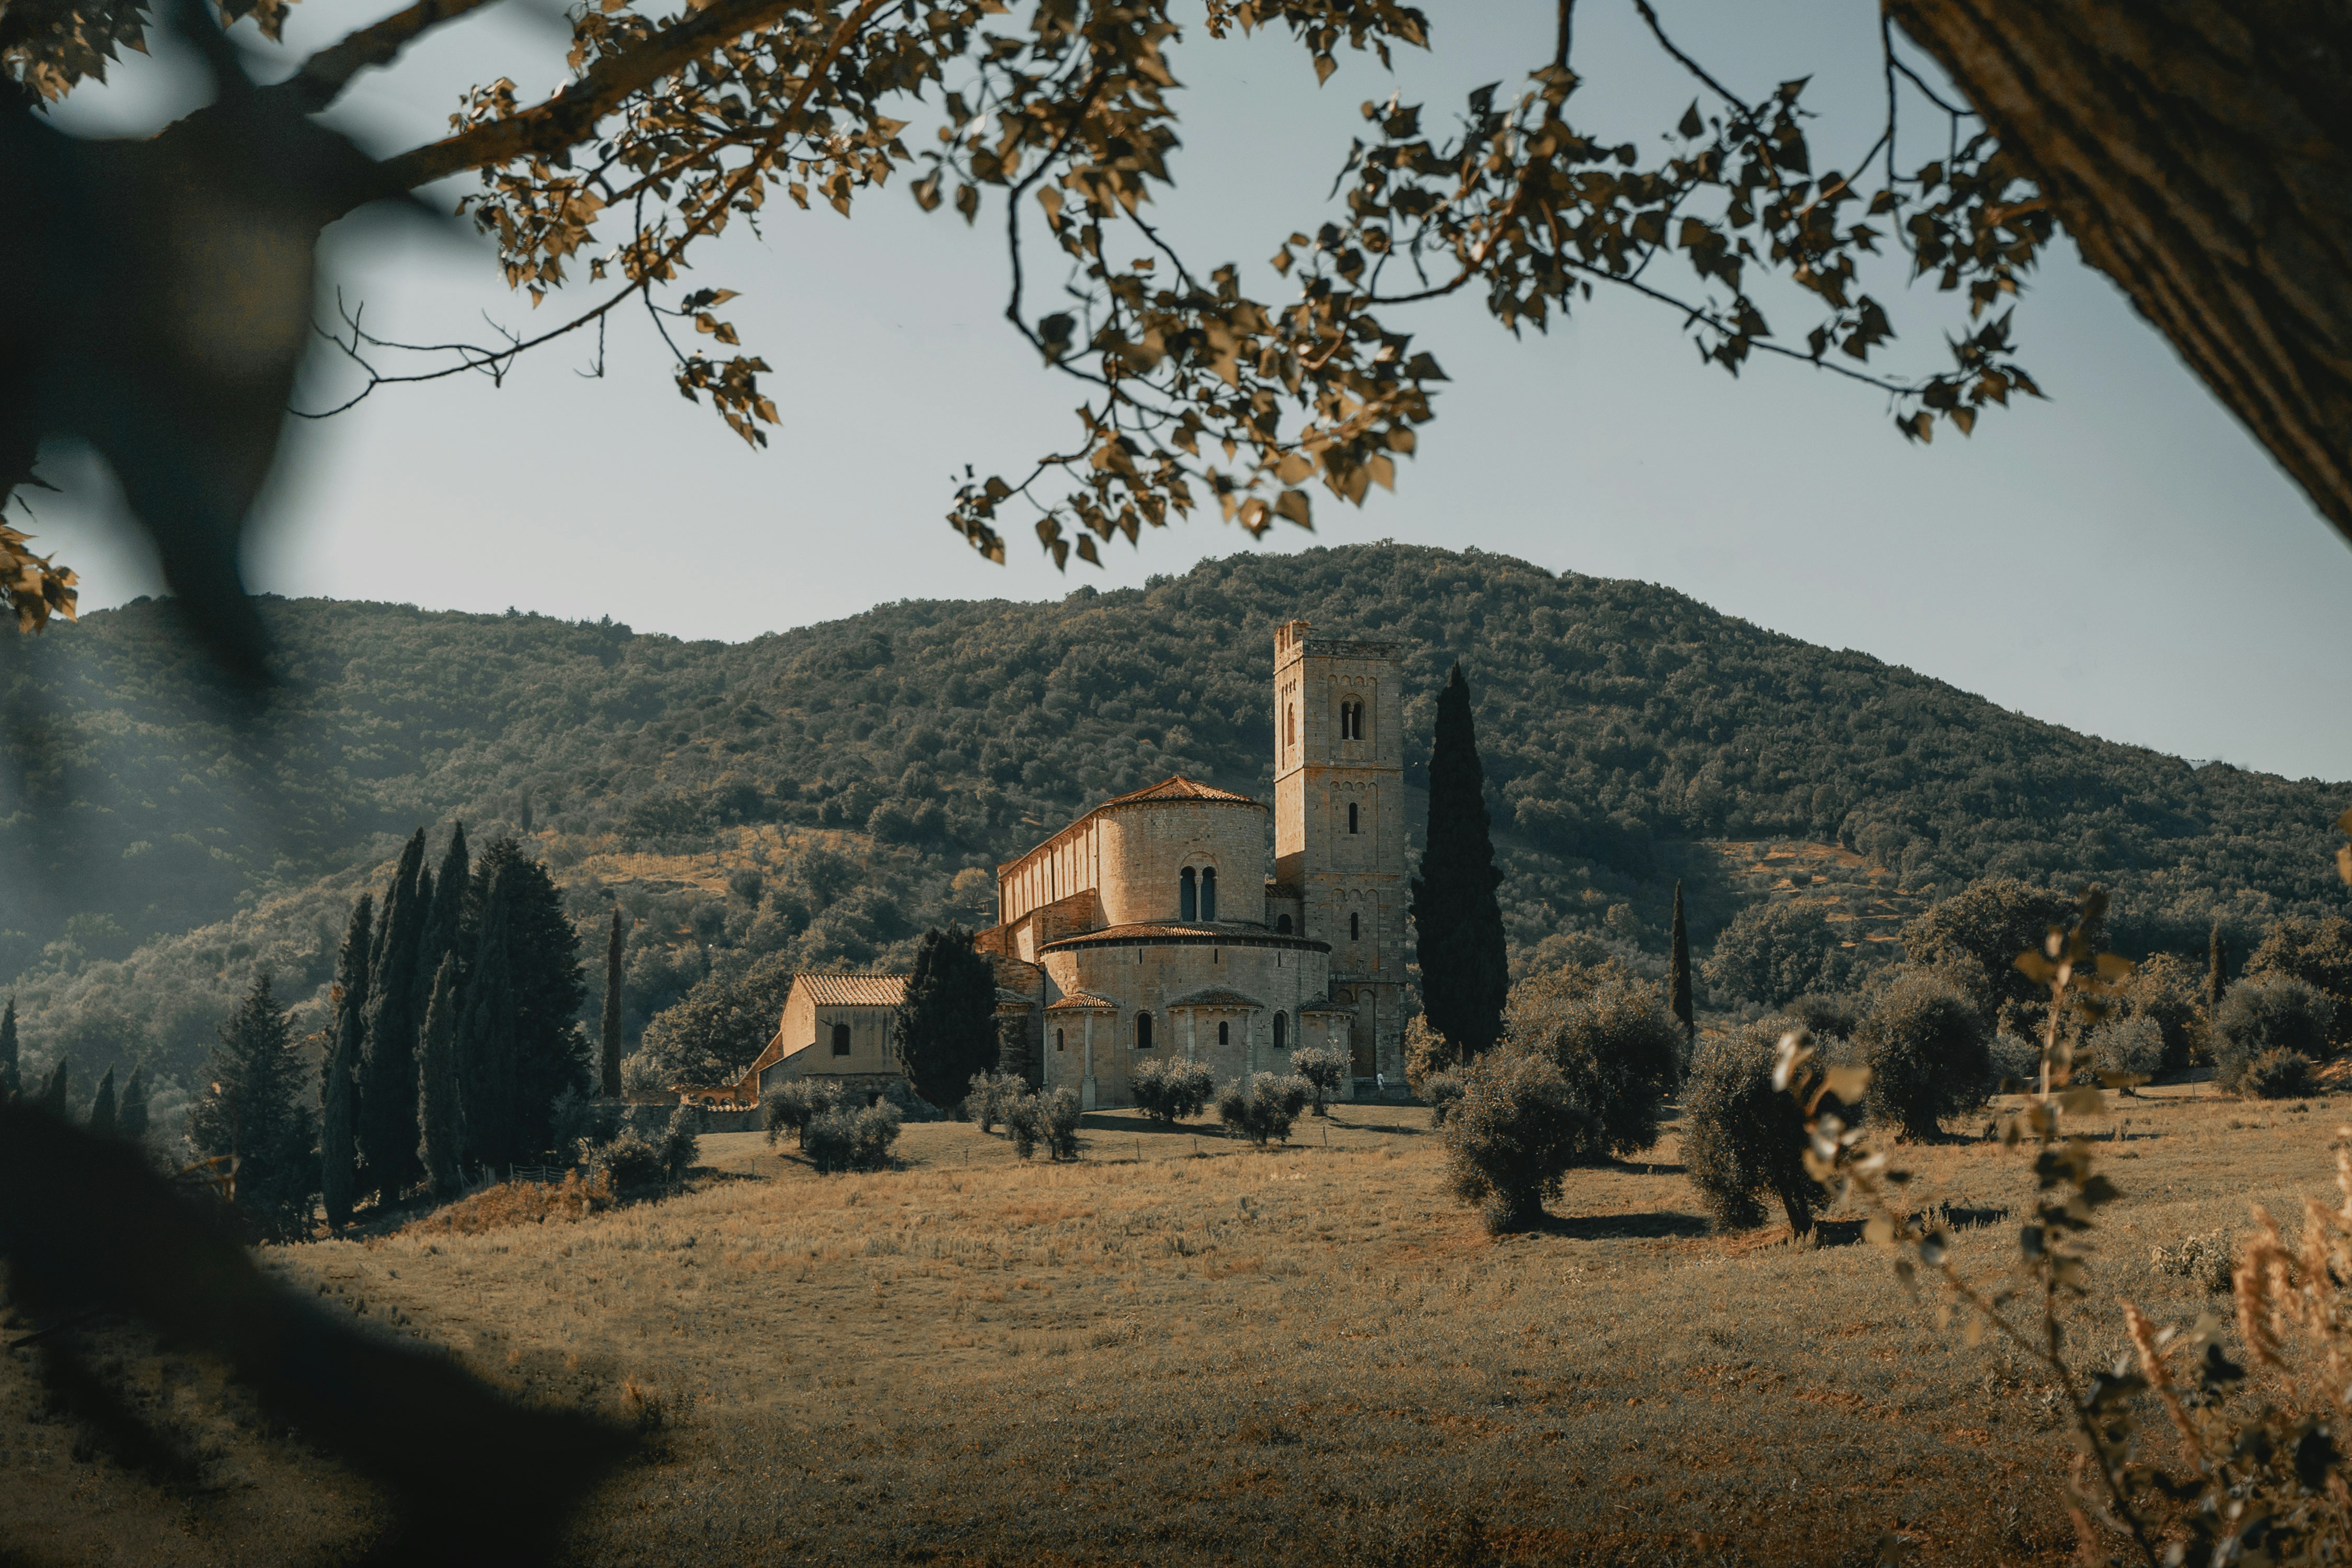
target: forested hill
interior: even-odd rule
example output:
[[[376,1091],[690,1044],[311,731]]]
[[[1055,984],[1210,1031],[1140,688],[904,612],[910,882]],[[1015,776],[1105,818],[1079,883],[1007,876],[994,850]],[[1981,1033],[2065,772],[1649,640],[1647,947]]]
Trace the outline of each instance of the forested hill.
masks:
[[[557,871],[619,847],[682,853],[746,824],[834,829],[866,868],[847,894],[801,900],[796,938],[812,962],[884,955],[948,906],[955,870],[993,866],[1100,798],[1180,772],[1269,797],[1271,631],[1296,616],[1325,634],[1396,638],[1407,650],[1409,782],[1419,784],[1435,691],[1454,659],[1469,673],[1507,868],[1507,914],[1517,944],[1579,926],[1652,943],[1687,839],[1785,837],[1842,842],[1924,889],[1996,871],[2072,885],[2095,877],[2119,889],[2124,941],[2195,942],[2216,916],[2249,931],[2277,913],[2339,907],[2330,826],[2352,788],[2185,763],[2034,721],[1911,671],[1769,633],[1655,585],[1550,574],[1505,556],[1379,545],[1226,558],[1139,591],[1077,590],[1057,603],[909,602],[736,646],[633,634],[628,626],[318,601],[265,601],[284,679],[243,726],[224,710],[160,605],[142,602],[0,649],[11,775],[0,779],[0,977],[26,971],[45,994],[92,962],[374,866],[411,827],[463,816],[473,833],[529,826]],[[825,931],[820,914],[863,899],[887,905]],[[1706,902],[1718,924],[1740,892]]]

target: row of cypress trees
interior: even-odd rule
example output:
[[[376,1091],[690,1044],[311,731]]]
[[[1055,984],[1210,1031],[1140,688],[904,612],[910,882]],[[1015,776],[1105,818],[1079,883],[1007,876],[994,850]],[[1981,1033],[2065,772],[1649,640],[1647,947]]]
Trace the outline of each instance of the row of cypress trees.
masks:
[[[87,1127],[100,1136],[119,1136],[133,1141],[143,1139],[147,1131],[152,1085],[144,1062],[137,1063],[118,1094],[113,1066],[108,1066],[96,1090]],[[0,1005],[0,1104],[16,1100],[24,1094],[15,1000],[12,996]],[[71,1063],[61,1055],[34,1101],[62,1121],[70,1117]]]
[[[331,1224],[341,1227],[365,1197],[387,1204],[421,1182],[440,1194],[463,1185],[466,1171],[534,1161],[550,1146],[555,1099],[590,1089],[587,1047],[574,1019],[584,992],[576,939],[553,879],[512,837],[494,840],[475,864],[459,824],[453,831],[436,873],[426,868],[426,835],[419,828],[404,849],[379,911],[371,894],[358,899],[338,955],[319,1139],[321,1190]]]

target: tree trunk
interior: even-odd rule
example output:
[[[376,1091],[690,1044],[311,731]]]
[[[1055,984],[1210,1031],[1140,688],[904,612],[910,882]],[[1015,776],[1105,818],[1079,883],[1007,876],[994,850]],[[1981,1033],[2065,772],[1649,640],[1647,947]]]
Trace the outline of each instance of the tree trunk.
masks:
[[[2336,0],[1884,0],[1889,16],[1940,63],[2036,180],[2086,260],[2115,280],[2347,538],[2352,540],[2352,13]]]

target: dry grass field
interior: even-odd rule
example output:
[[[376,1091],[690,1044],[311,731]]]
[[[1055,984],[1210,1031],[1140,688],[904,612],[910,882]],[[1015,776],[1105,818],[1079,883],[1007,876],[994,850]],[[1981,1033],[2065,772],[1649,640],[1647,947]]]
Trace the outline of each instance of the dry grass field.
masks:
[[[1439,1144],[1420,1108],[1350,1105],[1274,1153],[1115,1113],[1089,1117],[1082,1161],[1021,1163],[1003,1142],[960,1123],[908,1127],[897,1172],[822,1178],[751,1134],[706,1137],[697,1186],[681,1196],[565,1223],[275,1250],[271,1267],[384,1331],[443,1346],[525,1396],[591,1406],[654,1426],[646,1462],[602,1492],[576,1526],[584,1563],[1870,1563],[1882,1531],[1901,1531],[1928,1563],[2059,1563],[2072,1548],[2050,1484],[2063,1436],[2051,1401],[1994,1343],[1965,1349],[1867,1245],[1789,1246],[1784,1231],[1710,1236],[1668,1136],[1651,1164],[1576,1173],[1549,1230],[1494,1242],[1443,1193]],[[41,1563],[332,1562],[366,1526],[371,1499],[296,1442],[266,1432],[196,1371],[127,1345],[123,1373],[201,1454],[200,1472],[168,1492],[123,1475],[45,1419],[26,1355],[0,1361],[0,1545]],[[2124,1139],[2102,1146],[2127,1195],[2100,1231],[2101,1285],[2183,1321],[2209,1299],[2149,1266],[2150,1246],[2193,1231],[2243,1227],[2250,1198],[2291,1217],[2300,1193],[2331,1194],[2332,1107],[2248,1106],[2183,1087],[2124,1102]],[[1908,1150],[1926,1201],[1997,1210],[2023,1201],[2021,1161],[1973,1140]],[[1962,1261],[1992,1268],[2013,1240],[2000,1224],[1962,1233]],[[2121,1325],[2100,1319],[2083,1349],[2111,1358]]]

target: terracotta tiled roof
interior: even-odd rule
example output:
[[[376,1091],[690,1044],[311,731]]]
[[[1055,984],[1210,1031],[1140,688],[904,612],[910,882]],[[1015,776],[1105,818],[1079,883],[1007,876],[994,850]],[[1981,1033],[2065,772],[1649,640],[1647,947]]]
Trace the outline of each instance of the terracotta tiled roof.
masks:
[[[829,1005],[859,1005],[898,1006],[903,1001],[908,975],[901,973],[802,973],[794,975],[794,987],[807,986],[815,1003]]]
[[[1107,801],[1095,809],[1150,801],[1193,800],[1257,805],[1251,797],[1210,786],[1176,774],[1160,783]]]
[[[1298,1009],[1302,1016],[1311,1013],[1353,1016],[1354,1010],[1351,1006],[1325,1000],[1305,1004]]]
[[[1117,1010],[1117,1005],[1109,1000],[1090,993],[1080,991],[1069,993],[1047,1005],[1046,1011]]]
[[[1106,927],[1078,933],[1044,944],[1041,951],[1047,952],[1081,946],[1129,942],[1273,947],[1328,952],[1330,944],[1316,940],[1277,933],[1264,926],[1238,922],[1212,924],[1168,922],[1148,922]]]
[[[1258,1009],[1265,1005],[1256,999],[1228,987],[1209,987],[1189,994],[1164,1005],[1170,1009],[1191,1007],[1226,1009]]]

